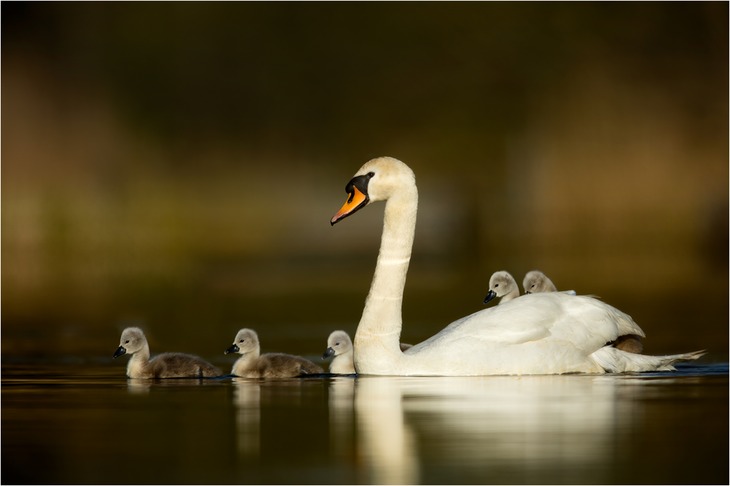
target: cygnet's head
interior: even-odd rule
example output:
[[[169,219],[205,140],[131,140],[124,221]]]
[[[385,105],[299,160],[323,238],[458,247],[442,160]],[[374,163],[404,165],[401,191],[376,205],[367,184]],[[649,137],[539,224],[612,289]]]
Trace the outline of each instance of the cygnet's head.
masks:
[[[339,330],[332,332],[329,336],[327,342],[327,348],[321,359],[326,359],[332,356],[336,356],[341,355],[351,350],[352,350],[352,343],[350,337],[345,331]]]
[[[551,280],[543,273],[537,270],[534,270],[527,273],[523,281],[524,290],[526,294],[546,292],[556,292],[557,289]]]
[[[348,197],[345,203],[330,221],[332,225],[357,211],[372,202],[386,200],[393,196],[399,190],[409,190],[417,193],[414,173],[406,164],[392,157],[380,157],[371,160],[363,165],[345,187]]]
[[[260,345],[257,333],[250,329],[246,328],[239,330],[231,346],[225,350],[224,354],[234,353],[245,354],[255,350],[258,350]]]
[[[489,283],[489,290],[484,300],[485,304],[498,297],[499,298],[503,297],[511,293],[517,293],[514,297],[518,296],[519,292],[516,281],[514,279],[507,271],[499,271],[492,274]]]
[[[127,327],[122,333],[120,340],[120,344],[113,356],[114,359],[125,354],[133,354],[144,348],[147,342],[146,338],[142,330],[136,327]]]

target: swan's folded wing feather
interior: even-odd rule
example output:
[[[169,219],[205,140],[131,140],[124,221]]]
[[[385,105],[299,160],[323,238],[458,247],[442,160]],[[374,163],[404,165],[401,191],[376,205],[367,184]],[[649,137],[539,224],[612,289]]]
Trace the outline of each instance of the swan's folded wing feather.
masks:
[[[516,345],[545,339],[551,335],[550,331],[544,327],[536,327],[516,326],[513,328],[502,328],[499,333],[493,333],[489,335],[480,334],[472,336],[472,340],[477,340],[485,343],[503,344],[507,345],[511,344]]]
[[[644,335],[642,331],[629,316],[603,302],[589,297],[568,295],[556,292],[548,293],[529,294],[501,305],[482,310],[453,322],[437,334],[405,353],[416,353],[426,347],[447,345],[452,342],[466,340],[486,344],[521,344],[541,340],[549,337],[551,341],[571,343],[571,347],[582,350],[587,355],[616,339],[619,335],[630,334]]]
[[[548,320],[544,319],[536,320],[524,319],[514,320],[510,322],[503,319],[504,312],[493,312],[508,305],[509,303],[483,310],[460,319],[450,324],[440,332],[425,341],[414,346],[404,351],[405,354],[417,353],[423,349],[435,346],[453,346],[457,349],[468,347],[472,348],[482,346],[512,344],[521,344],[546,338],[551,334]]]

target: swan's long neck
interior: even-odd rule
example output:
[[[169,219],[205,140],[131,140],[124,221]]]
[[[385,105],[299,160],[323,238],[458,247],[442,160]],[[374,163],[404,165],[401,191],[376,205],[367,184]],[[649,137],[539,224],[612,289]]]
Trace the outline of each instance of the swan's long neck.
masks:
[[[387,200],[384,213],[384,223],[380,249],[372,283],[355,337],[355,360],[356,366],[367,356],[368,362],[373,359],[372,352],[400,353],[399,343],[402,326],[402,301],[407,272],[412,250],[416,220],[418,197],[417,189],[414,184],[402,188]]]

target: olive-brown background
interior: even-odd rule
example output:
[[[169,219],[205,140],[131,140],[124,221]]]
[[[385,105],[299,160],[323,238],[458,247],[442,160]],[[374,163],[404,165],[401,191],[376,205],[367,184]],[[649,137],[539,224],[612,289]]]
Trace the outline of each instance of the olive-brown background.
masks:
[[[416,173],[421,197],[417,235],[404,304],[404,342],[418,342],[457,318],[479,309],[491,272],[505,268],[519,279],[532,268],[543,269],[560,288],[597,295],[632,315],[647,333],[646,352],[658,354],[708,348],[711,361],[728,358],[728,10],[725,2],[587,3],[2,3],[2,358],[111,356],[123,326],[134,323],[147,329],[154,351],[177,350],[218,357],[241,325],[258,329],[264,349],[319,355],[329,332],[338,327],[354,332],[368,288],[378,246],[382,207],[371,207],[332,228],[327,221],[344,200],[343,186],[364,161],[389,154],[408,163]]]

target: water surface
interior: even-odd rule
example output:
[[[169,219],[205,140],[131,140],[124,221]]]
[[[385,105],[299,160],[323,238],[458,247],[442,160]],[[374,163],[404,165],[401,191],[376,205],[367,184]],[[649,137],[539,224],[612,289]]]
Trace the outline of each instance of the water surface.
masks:
[[[4,363],[2,378],[2,483],[140,484],[145,483],[209,484],[258,483],[339,484],[388,483],[416,484],[491,483],[513,484],[536,483],[728,483],[728,364],[682,364],[677,372],[595,376],[577,375],[525,377],[328,377],[267,381],[235,379],[141,381],[124,378],[124,366],[101,360],[71,363]]]

